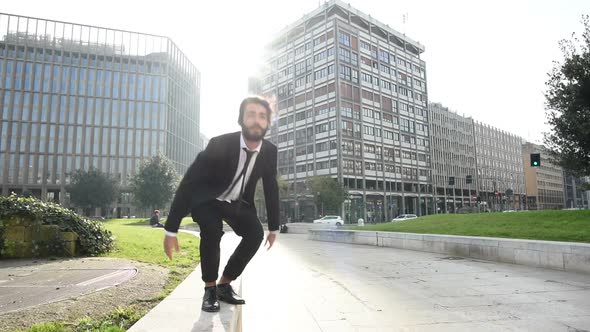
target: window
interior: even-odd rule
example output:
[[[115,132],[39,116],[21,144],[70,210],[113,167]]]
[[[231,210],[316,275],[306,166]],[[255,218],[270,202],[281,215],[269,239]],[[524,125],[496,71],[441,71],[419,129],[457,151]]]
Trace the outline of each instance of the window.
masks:
[[[376,164],[371,162],[365,162],[365,168],[366,170],[375,171],[376,169]]]
[[[302,111],[297,113],[296,112],[295,119],[296,117],[295,121],[301,121],[305,119],[305,111]]]
[[[295,56],[298,56],[304,53],[305,51],[305,45],[302,45],[298,47],[295,50]]]
[[[352,122],[344,120],[343,119],[341,123],[342,127],[342,132],[343,136],[352,137],[353,137],[354,133],[353,130],[353,126]]]
[[[403,131],[414,133],[415,131],[415,122],[407,119],[401,118],[400,121],[400,129]]]
[[[328,74],[328,72],[327,67],[325,68],[323,68],[314,72],[314,80],[318,80],[323,78],[327,76]]]
[[[342,31],[339,31],[338,37],[340,44],[351,47],[350,39],[350,35],[349,34]]]
[[[364,144],[364,152],[367,153],[375,154],[375,145],[369,144]]]
[[[394,138],[393,132],[388,130],[384,130],[384,138],[388,139],[393,140]]]
[[[387,90],[391,90],[391,83],[382,79],[381,81],[382,85],[383,88]]]
[[[298,76],[306,72],[306,65],[304,61],[302,61],[300,62],[295,64],[295,75]]]
[[[344,62],[349,63],[351,63],[351,52],[347,49],[343,48],[339,48],[339,59]]]
[[[352,118],[352,104],[351,104],[344,102],[341,105],[341,115],[344,117]],[[352,130],[352,127],[351,128]]]
[[[360,45],[361,49],[369,50],[370,52],[371,48],[371,47],[369,43],[361,39],[360,41]]]
[[[352,76],[351,74],[352,72],[350,67],[344,65],[340,65],[340,78],[350,81],[352,80]]]
[[[389,54],[388,52],[383,50],[379,50],[379,59],[380,61],[385,63],[389,63]]]
[[[401,95],[406,96],[410,96],[410,92],[408,91],[409,90],[403,87],[399,87],[399,89],[398,90]]]
[[[393,123],[393,115],[387,113],[383,113],[383,118],[384,122]]]

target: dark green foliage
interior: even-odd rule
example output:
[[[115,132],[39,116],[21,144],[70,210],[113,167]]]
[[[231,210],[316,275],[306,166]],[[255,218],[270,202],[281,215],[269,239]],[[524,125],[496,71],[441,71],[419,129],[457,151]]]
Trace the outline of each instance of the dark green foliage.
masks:
[[[118,194],[118,186],[117,181],[110,177],[108,174],[100,172],[98,169],[92,167],[87,171],[81,169],[77,170],[72,176],[71,183],[67,188],[70,193],[71,201],[74,205],[85,210],[86,215],[89,216],[90,210],[97,208],[106,207],[116,199]]]
[[[42,201],[33,197],[20,197],[15,194],[5,197],[0,197],[0,250],[3,245],[3,235],[2,225],[14,216],[27,217],[33,220],[37,225],[59,225],[59,232],[75,232],[79,237],[79,244],[78,248],[81,255],[88,255],[92,256],[108,252],[113,248],[114,244],[111,232],[103,228],[98,221],[91,221],[83,218],[76,213],[57,204]],[[55,243],[45,244],[50,253],[56,253],[63,250],[63,245],[57,238]],[[36,244],[44,244],[39,242]]]
[[[131,180],[131,189],[134,199],[135,204],[139,207],[152,209],[164,207],[171,199],[176,189],[178,180],[178,176],[171,162],[164,156],[157,154],[141,165],[139,170]]]
[[[347,193],[337,179],[326,176],[317,176],[308,179],[308,185],[314,196],[314,202],[318,208],[323,205],[324,213],[325,215],[332,214],[338,214],[341,206],[347,196]]]
[[[585,28],[580,42],[574,33],[572,40],[561,40],[560,46],[564,56],[563,62],[554,62],[554,66],[549,75],[549,79],[546,83],[548,90],[546,94],[547,120],[553,131],[545,134],[544,141],[551,159],[555,163],[579,176],[590,174],[590,19],[588,15],[584,15],[582,21]]]

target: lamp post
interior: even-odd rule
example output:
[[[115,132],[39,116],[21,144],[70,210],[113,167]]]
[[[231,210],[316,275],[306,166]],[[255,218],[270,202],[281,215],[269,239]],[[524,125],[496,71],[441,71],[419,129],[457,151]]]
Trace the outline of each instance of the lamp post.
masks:
[[[318,201],[320,202],[321,208],[321,212],[320,214],[323,218],[324,214],[324,206],[323,202],[321,198],[321,193],[319,192],[317,192]]]

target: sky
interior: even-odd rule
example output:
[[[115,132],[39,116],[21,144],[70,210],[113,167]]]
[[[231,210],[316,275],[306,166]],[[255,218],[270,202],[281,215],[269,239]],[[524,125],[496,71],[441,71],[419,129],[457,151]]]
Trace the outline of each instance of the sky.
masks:
[[[590,0],[509,0],[483,1],[461,0],[417,0],[407,1],[385,0],[350,0],[345,2],[425,46],[425,52],[420,56],[426,63],[428,98],[430,102],[438,102],[461,114],[537,143],[542,142],[543,132],[551,130],[546,124],[544,99],[545,83],[554,61],[563,59],[557,42],[562,39],[569,39],[573,32],[580,34],[583,28],[581,18],[583,14],[590,14]],[[209,138],[228,132],[239,130],[237,119],[239,103],[247,94],[247,80],[260,63],[264,47],[270,39],[285,27],[315,9],[324,2],[315,0],[185,1],[178,0],[154,1],[19,0],[15,1],[3,1],[1,12],[169,36],[201,73],[201,132]]]

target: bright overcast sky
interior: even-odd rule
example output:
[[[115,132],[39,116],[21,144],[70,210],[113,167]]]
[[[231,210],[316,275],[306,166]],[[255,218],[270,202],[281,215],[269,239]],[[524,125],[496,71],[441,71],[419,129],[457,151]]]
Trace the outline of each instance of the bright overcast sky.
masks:
[[[457,112],[533,141],[541,141],[542,131],[546,131],[543,93],[548,72],[552,66],[552,61],[560,59],[559,40],[570,37],[572,32],[582,33],[581,14],[590,14],[590,0],[507,0],[485,1],[453,0],[423,0],[401,1],[379,0],[353,0],[345,2],[423,44],[427,50],[421,56],[426,62],[426,68],[429,102],[439,102]],[[141,1],[20,0],[2,2],[2,12],[169,36],[197,67],[201,73],[201,130],[208,138],[239,129],[236,121],[239,102],[247,93],[247,76],[254,71],[262,47],[273,34],[318,7],[318,0],[192,1],[169,0],[165,1]],[[403,14],[407,14],[408,19],[404,26],[402,19]]]

